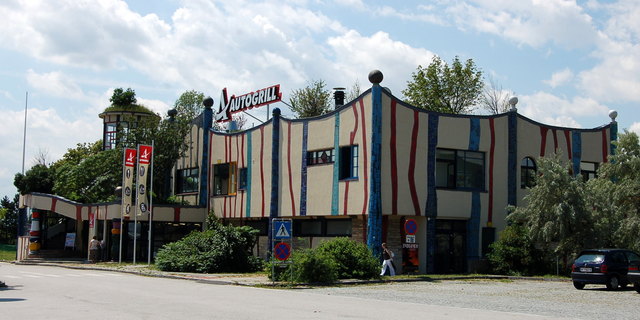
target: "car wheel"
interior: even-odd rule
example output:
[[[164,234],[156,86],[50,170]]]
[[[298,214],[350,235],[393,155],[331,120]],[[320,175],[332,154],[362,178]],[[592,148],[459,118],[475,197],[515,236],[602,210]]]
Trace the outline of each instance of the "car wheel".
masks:
[[[608,281],[606,285],[606,286],[608,290],[617,290],[619,285],[619,281],[617,276],[611,276]]]
[[[639,282],[635,282],[637,283],[634,283],[634,288],[639,294],[640,292],[640,284]]]
[[[573,285],[576,289],[580,290],[584,289],[585,285],[584,283],[574,281],[573,284]]]

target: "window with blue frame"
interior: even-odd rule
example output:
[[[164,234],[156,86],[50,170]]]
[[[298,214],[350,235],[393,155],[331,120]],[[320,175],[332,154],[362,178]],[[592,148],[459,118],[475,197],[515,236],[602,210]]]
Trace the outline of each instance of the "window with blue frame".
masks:
[[[339,159],[340,163],[339,172],[339,180],[352,179],[358,179],[358,145],[351,145],[349,146],[340,147],[340,155]]]
[[[436,151],[436,187],[441,188],[465,190],[485,190],[485,154],[482,152],[461,150],[445,149],[438,148]]]

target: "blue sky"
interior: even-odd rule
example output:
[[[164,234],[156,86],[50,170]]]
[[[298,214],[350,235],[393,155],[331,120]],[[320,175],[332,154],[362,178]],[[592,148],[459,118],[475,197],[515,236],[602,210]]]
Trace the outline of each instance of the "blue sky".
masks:
[[[311,80],[323,79],[329,87],[350,87],[357,81],[364,90],[370,86],[366,75],[376,68],[384,73],[384,84],[398,97],[418,65],[427,66],[435,54],[449,63],[455,56],[473,59],[488,81],[519,97],[518,112],[535,120],[554,125],[588,128],[609,123],[608,110],[617,110],[619,127],[640,133],[640,0],[600,1],[530,0],[421,1],[307,0],[251,1],[172,0],[152,1],[4,0],[0,4],[0,104],[3,123],[0,127],[0,197],[14,195],[13,176],[21,170],[25,96],[28,91],[28,113],[26,155],[26,169],[32,166],[36,155],[44,152],[52,163],[78,143],[92,142],[101,138],[102,124],[97,115],[107,106],[113,89],[118,87],[135,89],[139,102],[164,115],[183,91],[195,89],[218,100],[222,87],[237,95],[280,83],[284,100],[288,101],[291,91],[303,87]],[[255,116],[266,119],[266,108],[253,110]],[[279,105],[285,116],[291,115],[284,103]]]

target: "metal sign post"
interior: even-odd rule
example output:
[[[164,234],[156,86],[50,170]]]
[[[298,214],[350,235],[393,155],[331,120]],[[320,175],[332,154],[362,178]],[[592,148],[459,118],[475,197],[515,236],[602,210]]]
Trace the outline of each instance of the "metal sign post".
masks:
[[[272,280],[275,281],[275,269],[277,263],[279,267],[283,267],[292,262],[289,258],[290,258],[292,251],[292,219],[274,218],[272,224],[272,241],[273,245],[272,252],[272,259],[274,263],[272,263]]]

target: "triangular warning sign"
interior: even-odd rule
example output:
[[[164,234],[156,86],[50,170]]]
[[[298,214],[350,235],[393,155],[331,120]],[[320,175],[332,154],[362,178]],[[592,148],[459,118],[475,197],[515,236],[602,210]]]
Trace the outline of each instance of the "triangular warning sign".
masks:
[[[290,236],[290,235],[284,223],[282,223],[279,228],[276,234],[276,237],[279,238],[289,238]]]

